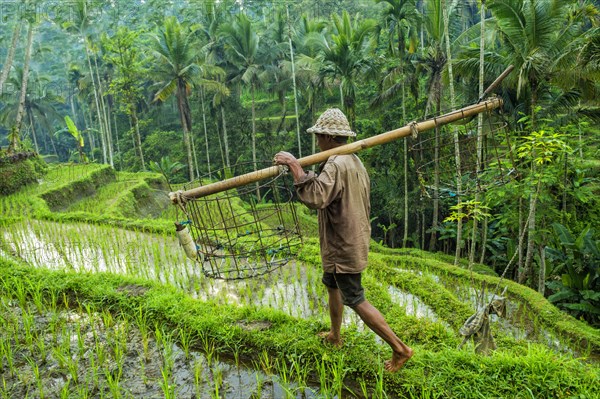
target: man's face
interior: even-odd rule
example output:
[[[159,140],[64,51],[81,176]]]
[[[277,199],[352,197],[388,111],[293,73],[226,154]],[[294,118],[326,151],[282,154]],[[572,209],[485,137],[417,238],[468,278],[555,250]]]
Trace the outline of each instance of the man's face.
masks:
[[[316,134],[317,141],[317,145],[318,145],[321,151],[325,151],[329,149],[333,148],[332,143],[333,143],[332,136],[321,134]]]

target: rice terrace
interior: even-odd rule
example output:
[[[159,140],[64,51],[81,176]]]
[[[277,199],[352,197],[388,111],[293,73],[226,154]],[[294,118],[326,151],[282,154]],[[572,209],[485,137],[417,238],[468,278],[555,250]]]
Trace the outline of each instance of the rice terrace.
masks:
[[[591,0],[350,0],[110,0],[0,0],[0,399],[203,398],[600,398],[600,2]]]

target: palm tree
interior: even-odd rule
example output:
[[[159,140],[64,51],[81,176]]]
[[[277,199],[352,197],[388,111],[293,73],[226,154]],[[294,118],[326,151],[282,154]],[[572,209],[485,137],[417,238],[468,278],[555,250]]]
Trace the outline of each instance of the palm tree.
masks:
[[[188,96],[191,92],[194,81],[200,73],[200,68],[196,62],[198,58],[194,33],[192,29],[179,23],[173,16],[166,19],[163,25],[154,36],[153,52],[156,58],[156,71],[160,80],[159,85],[161,86],[154,96],[155,101],[165,101],[175,93],[183,131],[183,139],[187,155],[189,176],[190,180],[194,180],[194,165],[190,135],[192,127],[191,113]]]
[[[375,43],[372,36],[377,26],[376,21],[369,19],[360,19],[357,14],[352,22],[349,14],[345,10],[341,17],[335,14],[331,16],[332,31],[329,40],[324,36],[316,36],[311,42],[319,48],[321,61],[320,75],[333,80],[339,80],[340,100],[351,126],[355,128],[355,107],[357,83],[362,78],[375,73],[376,60],[373,53]]]
[[[79,36],[83,43],[89,72],[89,78],[92,82],[94,102],[97,120],[99,128],[103,154],[103,163],[112,163],[112,149],[110,145],[109,130],[105,112],[103,112],[104,104],[101,94],[100,81],[97,77],[97,70],[95,73],[92,65],[91,52],[93,45],[93,41],[90,36],[90,31],[92,20],[91,14],[87,0],[76,0],[74,11],[73,18],[65,21],[62,25],[69,31],[71,31]]]
[[[223,26],[220,31],[224,38],[225,46],[225,51],[231,64],[234,69],[232,75],[232,82],[243,83],[250,85],[251,98],[252,128],[252,158],[255,169],[257,165],[256,148],[256,130],[255,91],[260,81],[259,76],[262,71],[262,65],[259,60],[260,58],[260,38],[254,28],[250,19],[244,14],[239,14],[234,17],[232,22]]]
[[[319,97],[325,83],[324,79],[319,76],[318,72],[321,68],[321,61],[316,47],[310,44],[316,40],[320,42],[320,36],[324,35],[327,25],[326,21],[319,19],[309,19],[307,15],[303,13],[296,34],[296,42],[299,54],[297,64],[296,76],[300,82],[299,86],[304,89],[300,91],[300,97],[304,96],[306,105],[311,121],[315,120]],[[313,154],[316,150],[316,145],[315,136],[311,135],[312,141],[311,148]]]

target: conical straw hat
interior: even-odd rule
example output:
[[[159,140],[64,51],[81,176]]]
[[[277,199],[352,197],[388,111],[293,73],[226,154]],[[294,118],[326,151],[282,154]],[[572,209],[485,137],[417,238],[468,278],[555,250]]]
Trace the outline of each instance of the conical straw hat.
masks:
[[[307,129],[307,133],[324,134],[334,136],[343,136],[352,137],[356,136],[356,133],[352,131],[346,117],[340,109],[332,108],[325,111],[318,119],[313,127]]]

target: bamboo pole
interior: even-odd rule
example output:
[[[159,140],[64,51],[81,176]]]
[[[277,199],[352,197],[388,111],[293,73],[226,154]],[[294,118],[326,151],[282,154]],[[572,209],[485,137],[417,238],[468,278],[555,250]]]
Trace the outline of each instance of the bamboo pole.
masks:
[[[492,99],[465,107],[461,109],[421,122],[413,122],[403,127],[361,140],[325,151],[313,154],[299,159],[300,166],[304,167],[323,162],[333,155],[343,155],[355,153],[361,150],[384,144],[410,135],[414,135],[441,126],[474,116],[480,113],[501,107],[503,102],[500,98],[492,98]],[[171,192],[169,196],[172,202],[177,204],[180,198],[199,198],[245,185],[276,176],[280,173],[279,165],[266,168],[217,182],[185,191]]]

